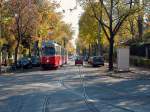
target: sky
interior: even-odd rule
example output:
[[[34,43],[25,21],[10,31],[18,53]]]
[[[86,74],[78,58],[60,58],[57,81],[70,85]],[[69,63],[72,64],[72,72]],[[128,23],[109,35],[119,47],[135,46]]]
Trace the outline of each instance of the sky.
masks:
[[[73,38],[72,42],[75,47],[75,41],[78,35],[78,27],[79,29],[78,23],[80,16],[83,11],[81,7],[78,5],[77,6],[76,0],[57,0],[58,3],[60,3],[60,11],[65,12],[63,13],[64,17],[63,20],[67,23],[72,24],[73,29],[75,32],[74,36],[73,34]],[[71,11],[70,10],[70,9],[75,9]]]

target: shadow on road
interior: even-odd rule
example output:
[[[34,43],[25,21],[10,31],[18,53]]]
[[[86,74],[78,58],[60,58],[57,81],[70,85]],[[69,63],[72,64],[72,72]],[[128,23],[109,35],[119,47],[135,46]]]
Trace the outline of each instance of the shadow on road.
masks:
[[[113,112],[115,109],[115,112],[126,112],[130,111],[137,112],[149,112],[150,106],[149,107],[150,101],[150,80],[128,79],[121,79],[110,77],[101,72],[100,70],[91,68],[91,70],[84,68],[82,74],[85,74],[84,81],[85,88],[84,88],[79,76],[81,73],[79,73],[78,69],[75,69],[71,67],[65,67],[62,69],[54,71],[53,70],[47,71],[35,71],[17,74],[17,75],[7,77],[2,75],[0,78],[0,99],[1,97],[0,105],[0,109],[3,112],[19,112],[19,110],[27,108],[30,105],[28,112],[35,112],[38,105],[42,105],[45,99],[45,96],[49,96],[50,98],[46,108],[52,112],[83,112],[87,111],[88,107],[85,103],[84,99],[79,96],[68,91],[68,89],[69,87],[83,96],[85,91],[87,96],[91,99],[93,99],[95,105],[100,111],[107,112]],[[64,79],[64,83],[68,88],[61,87],[57,84],[59,79]],[[40,106],[40,109],[46,107]],[[65,74],[63,73],[65,68]],[[11,111],[7,110],[10,109]]]

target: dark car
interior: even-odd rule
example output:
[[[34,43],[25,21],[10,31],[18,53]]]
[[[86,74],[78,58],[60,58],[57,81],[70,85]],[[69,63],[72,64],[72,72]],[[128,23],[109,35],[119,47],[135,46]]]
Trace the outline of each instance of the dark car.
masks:
[[[77,56],[75,59],[75,65],[83,65],[83,58],[81,56]]]
[[[92,64],[93,57],[89,57],[88,59],[88,63],[91,64]]]
[[[18,63],[22,66],[20,67],[27,68],[32,68],[32,65],[31,58],[27,57],[22,57],[19,61]]]
[[[90,57],[89,62],[88,60],[89,64],[91,64],[93,66],[100,66],[100,65],[104,66],[104,57],[102,56],[92,56],[94,57]]]
[[[88,61],[89,57],[87,56],[85,56],[84,59],[84,61]]]
[[[31,62],[33,67],[39,67],[40,65],[40,58],[37,56],[32,56],[31,58]]]
[[[13,64],[12,66],[14,66],[15,65],[17,69],[20,69],[21,67],[21,59],[20,59],[18,60],[17,61],[17,65]]]

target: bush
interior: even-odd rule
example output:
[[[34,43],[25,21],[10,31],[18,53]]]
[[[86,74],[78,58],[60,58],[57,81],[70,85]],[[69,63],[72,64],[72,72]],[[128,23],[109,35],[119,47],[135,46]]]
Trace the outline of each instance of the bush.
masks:
[[[146,57],[146,49],[148,49],[148,56],[150,60],[150,43],[138,43],[130,45],[130,55],[135,56]]]
[[[109,55],[110,54],[107,53],[103,54],[104,58],[104,59],[107,63],[109,60]],[[118,56],[114,55],[113,60],[113,62],[116,62],[117,61],[117,57]]]
[[[9,58],[8,60],[8,64],[11,65],[13,64],[13,59]]]

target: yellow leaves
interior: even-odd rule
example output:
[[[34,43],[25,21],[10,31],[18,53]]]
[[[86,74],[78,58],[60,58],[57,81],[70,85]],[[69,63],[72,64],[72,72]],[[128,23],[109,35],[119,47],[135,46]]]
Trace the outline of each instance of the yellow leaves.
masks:
[[[48,0],[41,0],[37,1],[33,0],[30,0],[30,2],[27,0],[7,0],[3,10],[3,23],[5,27],[3,38],[5,39],[0,39],[1,46],[4,43],[8,43],[11,45],[12,45],[16,46],[16,42],[18,38],[17,33],[18,25],[21,36],[22,37],[27,38],[24,36],[29,35],[30,35],[33,41],[37,40],[42,41],[42,39],[51,39],[61,41],[59,42],[63,41],[64,36],[65,37],[67,41],[71,40],[72,34],[71,26],[62,21],[62,14],[55,11],[55,8],[59,5]]]
[[[67,51],[71,54],[74,54],[75,53],[75,49],[74,46],[73,46],[71,41],[69,41],[66,46]]]
[[[0,38],[0,47],[7,42],[4,38]]]
[[[44,6],[43,4],[41,8],[40,6],[40,17],[42,20],[40,22],[39,34],[43,37],[42,38],[44,37],[48,39],[51,39],[59,41],[63,39],[62,38],[65,36],[67,37],[72,36],[71,33],[71,27],[66,25],[66,23],[62,22],[62,15],[60,13],[56,13],[55,11],[50,8],[55,7],[55,4],[51,4],[49,1],[49,4],[45,4],[44,2]]]
[[[57,14],[55,13],[49,13],[48,16],[52,23],[53,22],[58,21],[59,18]]]

